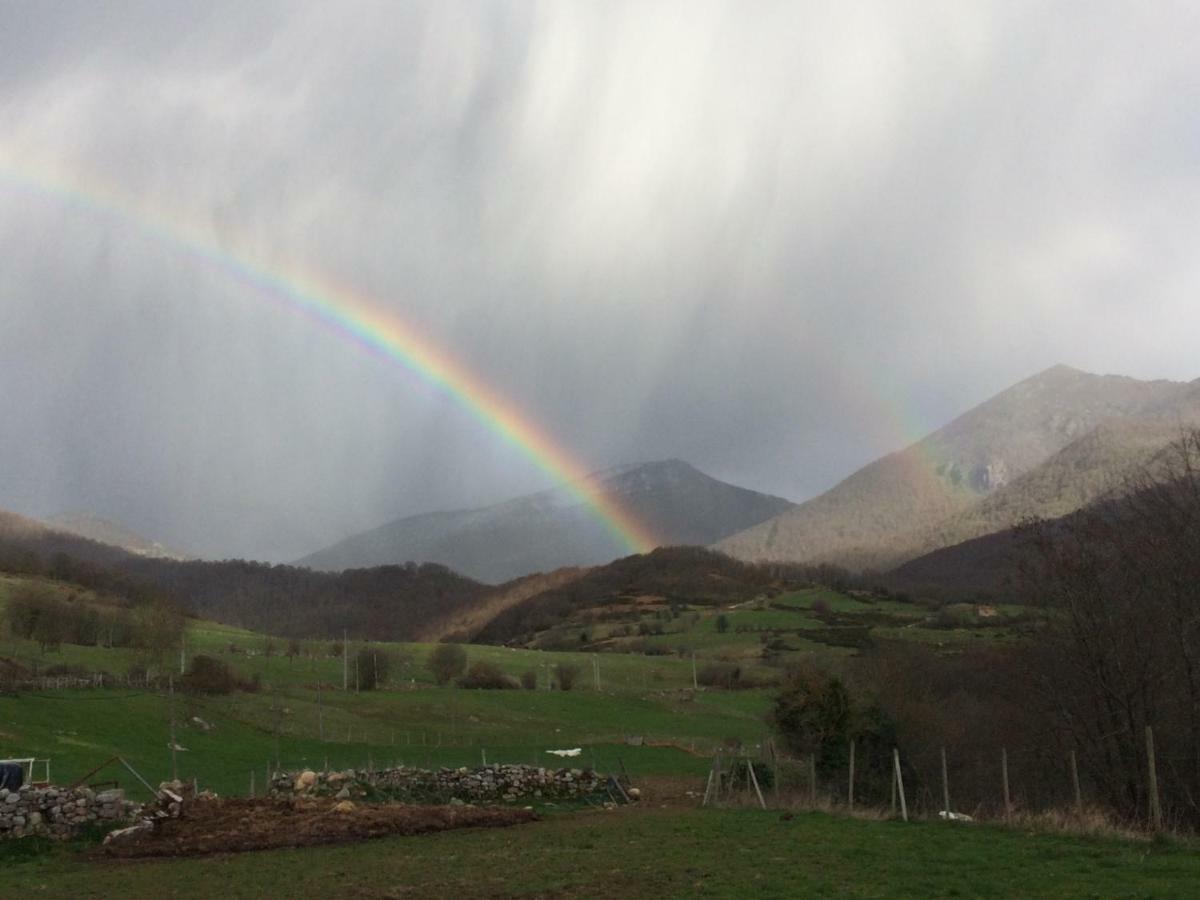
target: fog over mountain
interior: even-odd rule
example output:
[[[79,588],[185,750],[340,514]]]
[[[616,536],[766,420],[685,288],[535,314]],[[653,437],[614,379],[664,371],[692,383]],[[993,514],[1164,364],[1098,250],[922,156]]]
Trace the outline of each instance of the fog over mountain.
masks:
[[[200,556],[292,559],[380,523],[437,510],[477,509],[555,486],[546,468],[428,381],[289,302],[285,281],[305,270],[397,317],[553,438],[588,472],[638,460],[682,458],[722,481],[802,502],[1032,374],[1056,364],[1143,379],[1195,379],[1200,315],[1200,140],[1195,126],[1200,10],[1194,4],[878,3],[130,3],[2,4],[0,13],[0,508],[41,519],[74,509]],[[234,259],[254,260],[267,274],[249,281]],[[199,255],[179,246],[178,237],[216,249]]]

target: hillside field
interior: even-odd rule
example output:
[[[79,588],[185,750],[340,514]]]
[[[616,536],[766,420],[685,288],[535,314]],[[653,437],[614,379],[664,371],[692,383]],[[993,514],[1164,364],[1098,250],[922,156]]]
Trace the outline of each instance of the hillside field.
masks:
[[[733,744],[756,749],[767,739],[772,687],[787,662],[855,653],[853,643],[872,632],[925,641],[1000,640],[1008,633],[1006,611],[987,627],[929,628],[928,611],[914,604],[858,598],[819,587],[766,600],[701,610],[640,609],[590,628],[591,653],[472,645],[465,648],[470,661],[489,661],[514,678],[533,672],[537,690],[474,690],[435,686],[426,661],[435,644],[349,643],[349,665],[343,666],[340,641],[287,641],[207,621],[189,620],[184,645],[184,664],[201,652],[226,662],[243,680],[258,679],[260,690],[213,697],[175,692],[178,773],[226,796],[247,793],[253,771],[260,786],[269,768],[382,766],[398,762],[425,766],[477,764],[481,762],[553,762],[547,750],[582,747],[581,763],[609,770],[621,762],[633,773],[702,774],[714,749]],[[55,782],[71,782],[114,755],[125,757],[153,784],[170,776],[169,729],[171,702],[165,690],[150,691],[122,683],[121,676],[138,666],[179,674],[179,654],[65,644],[50,650],[6,633],[0,639],[0,656],[29,672],[83,671],[108,673],[110,688],[66,688],[0,697],[0,756],[50,758]],[[745,690],[693,689],[693,674],[715,662],[739,664],[760,687]],[[362,649],[386,655],[392,666],[383,690],[355,692],[354,659]],[[575,665],[578,674],[572,691],[549,690],[558,664]],[[123,772],[109,770],[97,778],[117,778],[137,797],[142,789]],[[0,576],[0,606],[22,579]],[[965,625],[973,614],[968,605],[961,613]],[[559,637],[576,627],[568,622]]]

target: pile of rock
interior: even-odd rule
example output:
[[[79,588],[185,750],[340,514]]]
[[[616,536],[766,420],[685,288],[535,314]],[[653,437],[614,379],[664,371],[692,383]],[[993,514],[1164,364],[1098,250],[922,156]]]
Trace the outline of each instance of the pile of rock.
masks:
[[[525,765],[492,765],[480,768],[444,768],[429,770],[406,767],[373,771],[353,770],[320,773],[312,771],[278,775],[272,780],[269,791],[272,797],[289,797],[298,795],[329,796],[339,799],[368,799],[374,797],[432,802],[511,802],[534,799],[561,801],[581,798],[603,790],[605,779],[588,769],[550,769]]]
[[[51,786],[38,788],[26,785],[17,790],[0,789],[0,839],[39,835],[60,839],[72,837],[83,827],[91,823],[114,825],[132,820],[140,814],[141,806],[125,799],[124,792],[118,789],[97,792],[85,786],[71,789]]]

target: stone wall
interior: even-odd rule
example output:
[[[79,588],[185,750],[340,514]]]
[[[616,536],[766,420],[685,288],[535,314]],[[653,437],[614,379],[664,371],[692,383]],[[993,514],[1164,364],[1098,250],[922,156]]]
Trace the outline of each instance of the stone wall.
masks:
[[[480,768],[446,768],[428,770],[405,767],[375,771],[352,770],[321,773],[310,771],[277,775],[270,785],[270,796],[287,797],[298,795],[330,796],[342,799],[395,799],[419,802],[510,802],[534,800],[560,801],[578,799],[604,790],[605,779],[592,771],[579,769],[550,769],[525,765],[493,765]]]
[[[18,790],[0,789],[0,839],[39,835],[60,839],[72,837],[87,824],[117,825],[131,821],[141,813],[141,805],[126,800],[123,791],[118,789],[97,792],[85,787],[70,789],[54,786],[39,788],[26,785]]]

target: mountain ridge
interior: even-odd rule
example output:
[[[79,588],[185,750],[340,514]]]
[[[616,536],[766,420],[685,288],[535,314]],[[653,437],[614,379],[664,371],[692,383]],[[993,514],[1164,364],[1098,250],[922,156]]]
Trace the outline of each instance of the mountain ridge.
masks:
[[[295,561],[297,565],[332,571],[409,561],[436,562],[484,582],[499,583],[536,572],[607,563],[630,553],[587,504],[572,493],[569,486],[562,485],[479,509],[428,513],[402,518],[347,538]],[[790,501],[718,481],[678,458],[620,465],[588,475],[588,480],[661,539],[661,543],[706,545],[793,506]]]
[[[1200,382],[1144,381],[1120,375],[1096,375],[1059,364],[1022,380],[954,418],[951,422],[904,449],[890,453],[856,471],[828,491],[769,520],[713,545],[741,559],[792,562],[832,562],[855,569],[885,568],[937,546],[937,525],[962,517],[987,498],[1013,484],[1104,423],[1146,416],[1164,416],[1184,401],[1200,397]]]

